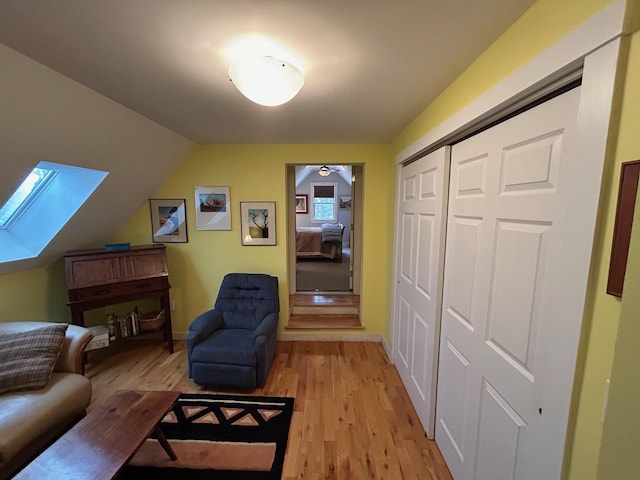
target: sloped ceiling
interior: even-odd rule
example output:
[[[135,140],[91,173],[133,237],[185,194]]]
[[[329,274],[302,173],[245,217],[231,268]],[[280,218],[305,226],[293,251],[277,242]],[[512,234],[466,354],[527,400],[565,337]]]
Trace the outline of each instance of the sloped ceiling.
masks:
[[[37,259],[0,265],[0,273],[49,264],[68,250],[102,245],[117,233],[198,143],[388,143],[517,18],[532,4],[534,0],[433,0],[415,1],[365,0],[342,1],[292,0],[132,0],[3,0],[0,4],[0,200],[4,202],[38,161],[44,160],[110,171],[106,180]],[[245,99],[227,79],[226,46],[246,34],[265,36],[288,47],[305,73],[305,86],[290,104],[272,108],[258,106]]]
[[[0,274],[45,265],[59,259],[65,251],[102,245],[114,236],[158,188],[196,145],[191,141],[18,53],[0,45],[0,156],[3,172],[0,176],[0,202],[4,203],[29,171],[41,160],[101,170],[109,172],[107,178],[47,247],[37,259],[0,264]]]
[[[7,45],[163,125],[199,143],[388,143],[534,2],[529,0],[188,0],[3,0],[0,4],[0,43]],[[305,73],[305,84],[296,99],[281,107],[261,107],[246,100],[229,81],[227,54],[232,44],[248,36],[259,36],[279,45]]]

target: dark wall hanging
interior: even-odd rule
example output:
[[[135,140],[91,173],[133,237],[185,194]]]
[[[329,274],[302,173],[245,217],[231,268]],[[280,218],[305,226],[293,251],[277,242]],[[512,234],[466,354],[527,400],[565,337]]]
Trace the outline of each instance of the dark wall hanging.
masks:
[[[630,241],[636,197],[640,172],[640,160],[622,163],[615,222],[613,236],[612,247],[607,288],[607,293],[620,298],[622,294]]]

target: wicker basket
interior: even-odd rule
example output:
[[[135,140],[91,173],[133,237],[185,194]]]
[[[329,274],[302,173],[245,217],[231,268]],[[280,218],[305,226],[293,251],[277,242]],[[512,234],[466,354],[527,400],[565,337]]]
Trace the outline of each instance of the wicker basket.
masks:
[[[139,326],[141,332],[152,332],[157,331],[164,325],[165,321],[165,317],[164,310],[163,310],[158,312],[159,311],[148,312],[141,315],[139,319]]]

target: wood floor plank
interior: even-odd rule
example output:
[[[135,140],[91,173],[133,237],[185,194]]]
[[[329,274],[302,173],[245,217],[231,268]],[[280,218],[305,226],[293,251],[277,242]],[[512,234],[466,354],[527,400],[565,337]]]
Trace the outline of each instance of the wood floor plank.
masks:
[[[249,394],[271,396],[291,396],[296,398],[282,480],[304,479],[451,480],[451,476],[435,443],[427,438],[394,366],[389,363],[382,345],[374,342],[280,342],[266,384]],[[130,339],[122,342],[121,346],[105,354],[89,356],[86,373],[93,383],[93,398],[89,410],[99,401],[119,389],[172,390],[190,393],[248,393],[240,391],[219,390],[197,386],[188,377],[186,346],[184,341],[176,341],[172,356],[161,342]]]

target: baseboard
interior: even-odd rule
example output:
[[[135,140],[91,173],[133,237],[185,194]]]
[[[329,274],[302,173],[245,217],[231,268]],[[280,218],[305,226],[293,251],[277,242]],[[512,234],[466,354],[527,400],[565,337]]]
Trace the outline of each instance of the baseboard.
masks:
[[[383,335],[382,337],[382,341],[383,347],[385,351],[390,362],[390,363],[394,363],[392,360],[392,350],[385,337]]]

